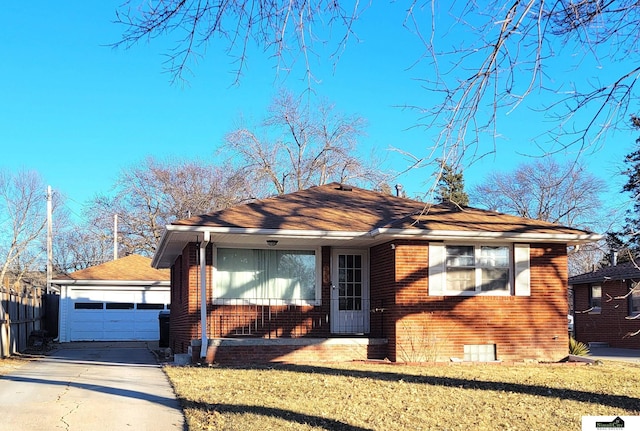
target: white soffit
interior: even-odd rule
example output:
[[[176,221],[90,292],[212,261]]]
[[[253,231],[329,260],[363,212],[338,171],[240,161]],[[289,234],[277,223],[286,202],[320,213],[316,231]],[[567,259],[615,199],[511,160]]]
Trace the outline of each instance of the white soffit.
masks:
[[[331,245],[361,247],[369,247],[395,239],[416,239],[444,241],[489,241],[543,243],[543,242],[564,243],[571,245],[593,242],[602,239],[601,235],[586,233],[582,235],[568,234],[523,233],[474,231],[426,231],[418,229],[398,229],[384,228],[366,232],[267,229],[169,225],[164,233],[152,262],[153,268],[168,268],[188,243],[201,241],[205,232],[210,232],[210,241],[218,246],[263,246],[266,239],[278,239],[278,248],[287,247],[316,246]]]

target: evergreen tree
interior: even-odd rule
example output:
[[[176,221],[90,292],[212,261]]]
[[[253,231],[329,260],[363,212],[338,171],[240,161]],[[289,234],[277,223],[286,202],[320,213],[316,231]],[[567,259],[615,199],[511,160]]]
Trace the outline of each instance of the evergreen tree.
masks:
[[[463,173],[454,169],[454,168],[444,162],[441,167],[441,171],[436,192],[436,197],[440,203],[451,203],[458,206],[469,206],[469,198],[464,189],[464,182]]]
[[[631,261],[632,253],[625,242],[622,233],[618,232],[608,232],[605,236],[605,252],[599,264],[600,268],[613,265],[614,263],[618,264]]]
[[[636,146],[636,150],[625,157],[625,162],[628,167],[623,173],[628,176],[627,182],[623,187],[623,192],[630,193],[633,204],[632,210],[628,210],[623,231],[629,249],[633,256],[638,256],[640,248],[640,138],[635,140]],[[640,130],[640,117],[632,115],[631,119],[633,127]]]

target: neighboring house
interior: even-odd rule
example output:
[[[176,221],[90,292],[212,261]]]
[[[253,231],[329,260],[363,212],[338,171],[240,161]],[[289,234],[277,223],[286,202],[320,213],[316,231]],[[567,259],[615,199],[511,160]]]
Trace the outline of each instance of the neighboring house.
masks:
[[[138,255],[131,255],[72,273],[65,278],[53,280],[53,284],[60,287],[59,342],[84,341],[145,340],[159,340],[159,311],[169,309],[170,299],[170,271],[151,268],[151,259]]]
[[[626,262],[569,278],[569,284],[573,291],[574,305],[574,323],[575,339],[587,343],[605,343],[612,347],[621,348],[640,348],[640,295],[640,270],[633,262]]]
[[[426,204],[404,198],[332,183],[174,222],[166,228],[152,263],[155,268],[171,268],[172,283],[170,345],[176,354],[191,351],[195,359],[220,363],[276,361],[308,361],[374,359],[411,362],[430,360],[526,360],[557,361],[567,356],[567,245],[599,240],[599,235],[554,224],[470,208]]]

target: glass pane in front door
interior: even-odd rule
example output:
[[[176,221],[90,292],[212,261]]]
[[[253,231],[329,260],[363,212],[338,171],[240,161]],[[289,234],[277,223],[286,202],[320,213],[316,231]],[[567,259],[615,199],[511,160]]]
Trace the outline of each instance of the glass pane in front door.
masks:
[[[332,301],[332,333],[363,333],[368,332],[368,315],[369,311],[368,302],[368,291],[365,256],[365,252],[334,253]]]
[[[348,310],[362,310],[362,255],[347,255],[341,254],[338,259],[339,263],[338,269],[339,273],[338,294],[339,310],[343,311]]]

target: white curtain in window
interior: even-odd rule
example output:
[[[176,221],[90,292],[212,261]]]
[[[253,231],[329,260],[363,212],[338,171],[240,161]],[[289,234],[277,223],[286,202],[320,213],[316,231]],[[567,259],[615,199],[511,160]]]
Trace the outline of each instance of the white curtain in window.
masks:
[[[216,293],[216,298],[255,300],[273,299],[282,300],[315,300],[316,278],[316,266],[315,251],[306,250],[233,249],[232,249],[219,248],[217,252]]]
[[[505,246],[480,246],[480,252],[481,282],[480,286],[482,291],[507,290],[509,286],[509,248]]]

